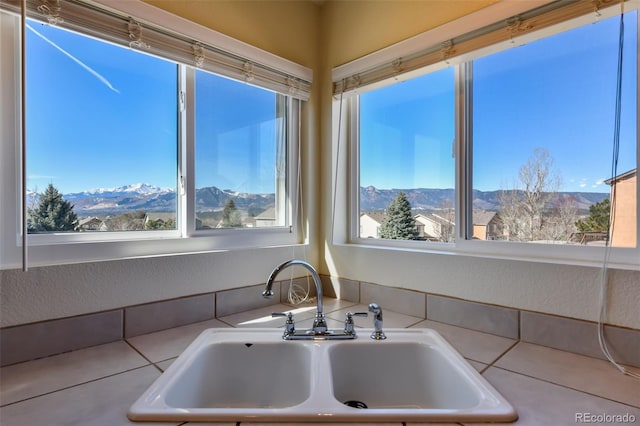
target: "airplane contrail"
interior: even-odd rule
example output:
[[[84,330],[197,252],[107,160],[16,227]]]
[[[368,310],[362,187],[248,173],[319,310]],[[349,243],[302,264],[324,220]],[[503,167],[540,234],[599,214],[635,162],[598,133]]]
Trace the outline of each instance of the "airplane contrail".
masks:
[[[27,28],[31,30],[35,34],[55,48],[75,62],[95,77],[110,89],[116,93],[120,94],[119,90],[116,89],[107,79],[84,63],[62,48],[42,34],[36,30],[27,23]]]

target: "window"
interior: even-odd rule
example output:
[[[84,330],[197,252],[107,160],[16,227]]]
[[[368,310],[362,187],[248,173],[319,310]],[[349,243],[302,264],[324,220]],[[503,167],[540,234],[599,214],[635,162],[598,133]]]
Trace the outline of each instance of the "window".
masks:
[[[482,45],[483,29],[415,54],[404,52],[384,72],[386,64],[367,69],[367,65],[349,64],[334,71],[335,93],[347,92],[351,127],[351,198],[350,242],[383,246],[449,250],[501,257],[539,258],[562,262],[602,261],[601,248],[609,243],[621,265],[637,265],[638,243],[637,171],[638,155],[638,2],[626,5],[617,161],[612,170],[612,146],[616,140],[616,98],[620,17],[613,8],[597,16],[580,15],[569,22],[560,21],[515,40],[528,21],[507,19],[508,39],[490,32],[496,29],[490,25],[487,34],[503,39]],[[376,63],[373,57],[365,59],[362,64]],[[608,232],[609,216],[614,226]],[[404,69],[406,75],[399,76],[397,70]]]
[[[58,2],[41,8],[39,2],[28,2],[25,35],[25,108],[26,156],[21,157],[21,52],[20,3],[14,0],[0,2],[0,27],[2,50],[0,89],[3,101],[0,116],[2,140],[17,142],[1,144],[0,167],[3,202],[0,206],[0,246],[4,249],[0,267],[16,267],[26,252],[30,266],[255,247],[278,246],[300,243],[296,220],[299,184],[298,152],[301,105],[310,96],[311,70],[178,18],[138,0],[102,9],[99,2]],[[21,176],[24,170],[29,231],[22,236]],[[29,250],[20,250],[24,236]]]
[[[26,46],[27,187],[29,191],[28,229],[30,233],[61,232],[133,231],[177,228],[178,132],[178,66],[168,61],[28,19]],[[69,212],[60,205],[65,202],[73,208]]]
[[[365,93],[360,98],[359,144],[360,177],[359,207],[361,238],[379,238],[414,239],[447,242],[453,241],[455,189],[455,173],[452,146],[455,132],[454,113],[454,85],[453,70],[448,68],[398,84]],[[411,210],[393,209],[389,214],[389,207],[403,195],[410,202]],[[408,225],[401,230],[394,224],[404,218]]]
[[[278,201],[286,194],[287,182],[287,141],[286,122],[287,100],[285,96],[266,90],[234,81],[198,70],[195,77],[196,113],[196,225],[197,229],[269,227],[288,225],[287,207]]]
[[[607,237],[607,220],[600,224],[592,223],[590,210],[611,200],[611,185],[606,182],[611,176],[612,135],[614,131],[619,18],[614,17],[547,37],[528,44],[473,60],[473,178],[474,204],[473,214],[474,238],[511,241],[593,245],[604,244]],[[620,151],[618,169],[620,173],[635,170],[637,166],[637,12],[627,12],[622,80]],[[635,239],[618,237],[611,240],[613,247],[636,246]],[[474,231],[493,222],[499,225],[496,230],[483,236]],[[629,237],[636,233],[635,227],[624,231]],[[625,226],[622,222],[616,221],[615,226]],[[618,215],[625,206],[618,205]],[[618,194],[624,196],[624,188]]]

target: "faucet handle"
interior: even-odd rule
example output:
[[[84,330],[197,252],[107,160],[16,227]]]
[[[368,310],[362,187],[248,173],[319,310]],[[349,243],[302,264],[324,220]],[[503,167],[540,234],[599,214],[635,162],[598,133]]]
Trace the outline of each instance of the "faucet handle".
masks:
[[[344,334],[348,335],[352,335],[355,334],[353,316],[365,317],[369,316],[367,312],[358,312],[354,313],[350,312],[346,312],[346,317],[344,329]]]
[[[285,322],[285,329],[284,333],[283,338],[287,338],[286,337],[294,334],[295,332],[295,324],[293,318],[293,313],[291,312],[286,313],[280,312],[274,312],[270,315],[274,318],[279,317],[285,317],[287,318]]]
[[[374,329],[370,337],[375,340],[382,340],[386,339],[386,336],[382,329],[383,321],[382,308],[376,303],[370,303],[368,306],[368,311],[373,313],[373,317]]]

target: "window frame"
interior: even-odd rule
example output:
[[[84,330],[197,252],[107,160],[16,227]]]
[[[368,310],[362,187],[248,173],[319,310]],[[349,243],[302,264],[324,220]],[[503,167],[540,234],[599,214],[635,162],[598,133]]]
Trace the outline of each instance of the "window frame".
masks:
[[[436,71],[446,66],[455,67],[454,85],[456,93],[455,114],[455,191],[456,237],[453,243],[421,241],[407,241],[365,238],[359,237],[360,223],[359,194],[360,183],[359,144],[359,95],[370,90],[374,90],[392,83],[388,80],[359,87],[349,94],[334,96],[333,111],[342,111],[334,115],[334,125],[340,120],[346,121],[344,136],[348,145],[348,160],[334,159],[338,165],[344,161],[348,166],[346,202],[347,220],[344,225],[343,233],[334,234],[333,245],[352,245],[382,249],[411,251],[549,263],[600,267],[608,255],[607,266],[640,271],[640,189],[636,194],[636,227],[638,243],[635,248],[570,246],[561,244],[539,244],[511,242],[474,240],[469,237],[472,233],[472,151],[471,143],[472,129],[470,80],[467,75],[472,66],[473,59],[509,48],[506,41],[449,60],[430,65],[418,71],[411,71],[399,79],[405,80]],[[368,69],[373,69],[385,60],[404,56],[408,51],[415,50],[419,40],[429,40],[429,31],[416,37],[340,67],[334,70],[333,81],[343,85],[347,74],[355,75]],[[532,32],[521,37],[519,45],[593,22],[592,16],[582,16]],[[450,34],[462,34],[464,18],[447,25],[443,32]],[[619,9],[614,6],[600,12],[599,20],[620,14]],[[637,67],[636,100],[640,112],[640,54]],[[477,26],[492,24],[497,18],[495,14],[484,13],[484,22],[474,21]],[[638,10],[640,19],[640,0],[628,0],[624,11]],[[636,165],[640,165],[640,128],[637,128]],[[640,28],[636,35],[640,43]],[[340,202],[333,208],[340,209]],[[503,19],[511,15],[503,15]]]
[[[39,266],[135,258],[142,257],[304,244],[299,231],[299,172],[302,101],[294,96],[283,95],[287,101],[286,116],[286,208],[289,221],[287,226],[256,228],[197,230],[195,226],[195,153],[194,126],[195,122],[194,83],[195,67],[177,63],[178,71],[178,103],[176,107],[178,141],[176,148],[178,152],[176,200],[176,230],[164,230],[27,234],[28,262],[29,266]],[[0,269],[14,268],[21,264],[22,239],[21,224],[22,213],[20,197],[21,192],[20,95],[20,17],[9,10],[1,10],[2,20],[0,29],[3,35],[3,60],[0,66],[0,92],[13,96],[3,96],[2,122],[4,140],[12,140],[16,143],[3,143],[0,149],[4,193],[16,195],[3,197],[0,213],[2,233],[0,237]],[[249,54],[255,55],[256,59],[280,69],[299,71],[302,67],[224,36],[212,30],[200,28],[195,24],[140,2],[127,2],[123,6],[138,11],[138,16],[148,15],[149,19],[179,28],[194,25],[186,31],[194,31],[237,44]]]

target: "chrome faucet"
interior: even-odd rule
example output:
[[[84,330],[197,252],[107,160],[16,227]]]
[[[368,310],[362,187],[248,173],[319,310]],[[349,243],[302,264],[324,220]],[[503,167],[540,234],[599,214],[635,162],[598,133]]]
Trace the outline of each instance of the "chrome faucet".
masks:
[[[311,330],[306,334],[317,335],[328,334],[327,324],[323,310],[323,294],[321,281],[317,272],[314,267],[304,260],[293,259],[284,262],[274,268],[267,280],[265,288],[262,294],[263,297],[268,298],[272,297],[274,294],[272,287],[276,277],[280,272],[289,267],[296,265],[304,267],[310,272],[316,288],[317,300],[317,309]]]
[[[382,309],[377,303],[371,303],[368,307],[369,312],[373,313],[374,330],[370,337],[376,340],[382,340],[386,339],[386,335],[384,333],[382,329],[383,320]]]

